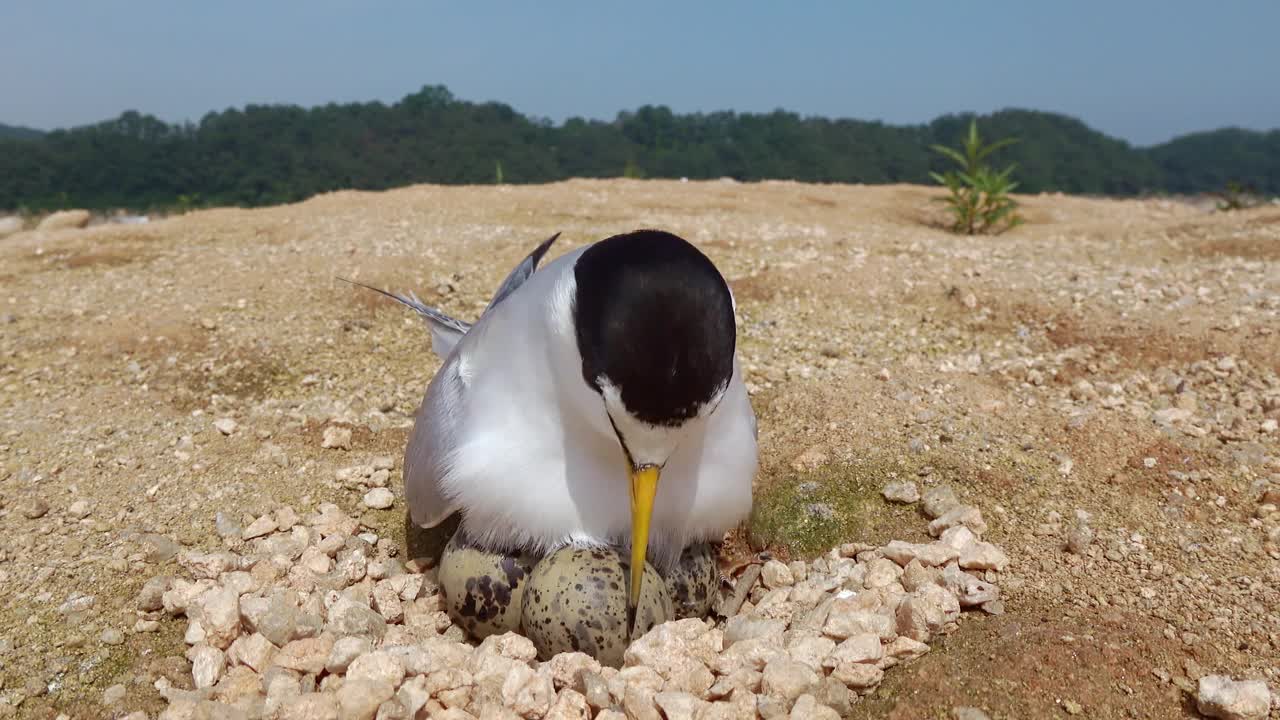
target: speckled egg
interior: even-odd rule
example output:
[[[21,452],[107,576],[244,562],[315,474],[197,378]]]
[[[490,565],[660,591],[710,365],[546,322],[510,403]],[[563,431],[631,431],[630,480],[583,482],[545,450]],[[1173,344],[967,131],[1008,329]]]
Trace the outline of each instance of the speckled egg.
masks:
[[[438,579],[445,601],[446,610],[453,622],[478,641],[489,635],[520,630],[523,600],[530,575],[539,557],[527,553],[513,554],[493,553],[469,545],[460,530],[454,534],[441,554]]]
[[[616,549],[590,549],[565,547],[549,555],[536,565],[527,584],[522,613],[524,634],[532,641],[544,662],[558,652],[581,651],[605,665],[620,667],[629,641],[627,630],[627,586],[630,561]],[[672,618],[672,605],[664,580],[650,564],[646,563],[636,621],[635,638],[650,628]]]
[[[715,551],[709,543],[699,543],[687,546],[682,553],[677,565],[666,574],[666,582],[668,593],[672,601],[674,620],[695,617],[705,617],[710,611],[719,583],[719,571]]]

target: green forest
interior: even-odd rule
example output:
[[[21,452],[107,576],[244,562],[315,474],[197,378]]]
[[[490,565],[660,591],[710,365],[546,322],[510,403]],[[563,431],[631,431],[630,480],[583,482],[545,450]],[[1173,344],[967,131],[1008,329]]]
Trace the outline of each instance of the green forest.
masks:
[[[803,116],[792,112],[678,114],[661,105],[620,112],[612,121],[572,118],[560,124],[524,115],[504,103],[461,101],[443,86],[428,86],[393,104],[371,102],[315,106],[255,105],[206,114],[198,123],[171,124],[134,111],[95,125],[45,132],[0,125],[0,209],[34,212],[65,207],[146,209],[222,205],[254,206],[290,202],[335,189],[383,189],[417,183],[476,184],[549,182],[574,177],[789,179],[811,182],[933,184],[929,174],[944,169],[946,160],[930,150],[931,144],[955,145],[966,131],[971,115],[949,114],[922,125],[890,125],[878,122]],[[1020,192],[1058,191],[1079,194],[1124,195],[1216,192],[1232,182],[1266,195],[1280,194],[1280,130],[1265,132],[1225,129],[1187,135],[1157,146],[1141,148],[1103,134],[1068,116],[1011,108],[977,118],[984,138],[1014,137],[1018,142],[1000,151],[999,164],[1015,163]]]

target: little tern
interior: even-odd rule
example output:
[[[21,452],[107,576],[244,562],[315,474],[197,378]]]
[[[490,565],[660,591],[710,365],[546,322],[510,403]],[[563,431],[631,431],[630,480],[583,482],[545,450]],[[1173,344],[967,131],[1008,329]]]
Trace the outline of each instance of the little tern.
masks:
[[[444,362],[427,387],[405,454],[403,476],[412,522],[430,529],[460,511],[460,531],[471,544],[488,551],[549,553],[566,545],[629,548],[631,558],[627,608],[634,613],[646,560],[660,572],[670,569],[688,544],[719,541],[750,513],[757,462],[757,429],[736,351],[736,306],[730,287],[710,259],[689,242],[667,231],[642,230],[613,236],[568,252],[538,268],[559,233],[542,242],[511,271],[473,325],[408,297],[369,287],[412,308],[429,322],[433,350]]]

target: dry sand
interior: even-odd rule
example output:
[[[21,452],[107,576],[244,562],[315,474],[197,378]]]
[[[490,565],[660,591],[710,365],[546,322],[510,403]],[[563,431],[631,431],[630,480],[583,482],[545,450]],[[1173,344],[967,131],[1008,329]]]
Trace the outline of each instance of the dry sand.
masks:
[[[1167,200],[1111,201],[1045,195],[1023,198],[1028,224],[998,237],[958,237],[937,228],[936,191],[923,188],[611,180],[524,187],[414,187],[382,193],[339,192],[282,208],[206,210],[146,225],[23,232],[0,241],[0,703],[18,717],[103,717],[163,709],[156,678],[181,672],[184,622],[169,619],[139,631],[138,591],[178,547],[218,549],[215,513],[244,524],[273,507],[337,503],[386,537],[402,537],[403,507],[364,511],[358,494],[334,482],[335,471],[377,455],[400,455],[415,408],[437,364],[421,323],[402,307],[333,279],[339,275],[418,296],[472,320],[511,265],[551,232],[564,232],[552,254],[638,226],[672,230],[704,248],[731,282],[739,304],[741,349],[761,427],[760,517],[730,545],[747,560],[746,536],[784,558],[842,541],[923,540],[923,521],[878,499],[884,482],[911,478],[926,489],[946,482],[984,511],[993,540],[1012,558],[1001,578],[1006,613],[972,619],[853,708],[853,717],[945,717],[955,706],[981,706],[993,717],[1196,718],[1187,690],[1205,673],[1260,678],[1280,688],[1280,431],[1280,207],[1217,214]],[[337,423],[354,427],[350,450],[322,448],[324,429]],[[104,708],[103,690],[121,683],[125,700]]]

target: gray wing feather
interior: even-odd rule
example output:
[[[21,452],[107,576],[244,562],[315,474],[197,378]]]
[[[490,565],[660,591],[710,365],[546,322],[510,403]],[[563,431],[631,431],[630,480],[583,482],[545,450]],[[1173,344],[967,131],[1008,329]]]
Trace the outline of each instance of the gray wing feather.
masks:
[[[358,282],[341,278],[337,278],[344,281],[379,293],[395,300],[412,309],[427,320],[431,331],[433,352],[442,358],[446,357],[456,344],[471,327],[470,323],[450,316],[435,308],[426,305],[411,292],[406,296],[390,292]]]
[[[505,279],[486,308],[486,313],[512,293],[532,275],[541,259],[561,233],[557,232],[549,238],[541,243],[514,268]]]

